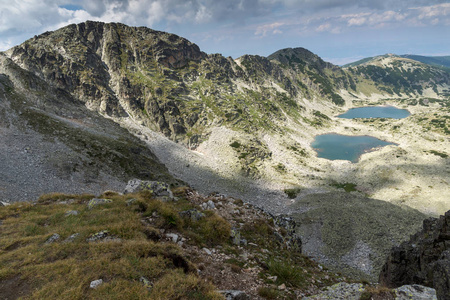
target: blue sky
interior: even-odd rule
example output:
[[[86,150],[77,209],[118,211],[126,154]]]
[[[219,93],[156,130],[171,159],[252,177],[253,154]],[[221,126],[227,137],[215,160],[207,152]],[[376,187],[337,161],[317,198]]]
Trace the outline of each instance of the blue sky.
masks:
[[[134,26],[146,26],[156,30],[167,31],[182,36],[199,45],[202,50],[208,53],[218,53],[236,58],[244,54],[254,54],[266,56],[280,49],[290,47],[304,47],[317,54],[327,61],[342,65],[365,57],[388,53],[430,55],[450,55],[450,1],[432,0],[220,0],[54,0],[0,0],[0,51],[5,50],[45,31],[54,30],[66,25],[91,20],[110,22],[119,22]]]

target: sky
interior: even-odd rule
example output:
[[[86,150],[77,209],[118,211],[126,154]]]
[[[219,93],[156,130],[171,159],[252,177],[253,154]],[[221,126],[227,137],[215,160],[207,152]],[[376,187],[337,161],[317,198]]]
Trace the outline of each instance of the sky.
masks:
[[[235,58],[245,54],[267,56],[280,49],[286,48],[303,47],[315,53],[327,61],[340,65],[368,57],[390,53],[435,56],[450,55],[450,1],[434,0],[120,0],[0,0],[0,51],[6,50],[36,35],[74,23],[80,23],[88,20],[108,22],[118,22],[133,26],[143,26],[176,34],[196,43],[205,53],[218,53]]]

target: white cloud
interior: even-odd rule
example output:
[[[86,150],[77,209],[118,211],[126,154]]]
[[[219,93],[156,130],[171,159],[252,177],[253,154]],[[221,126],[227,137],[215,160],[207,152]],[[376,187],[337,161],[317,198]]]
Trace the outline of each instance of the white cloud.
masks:
[[[358,17],[353,17],[348,20],[348,22],[347,22],[349,26],[360,26],[364,25],[367,21],[367,18],[362,16]]]
[[[450,15],[450,3],[446,3],[442,4],[429,6],[411,8],[411,10],[415,10],[419,13],[418,17],[420,20],[425,19],[433,19],[437,17],[446,16]]]
[[[261,25],[257,27],[255,33],[253,33],[257,36],[264,37],[268,35],[266,34],[278,34],[283,32],[278,28],[286,24],[278,22],[276,22],[274,23]]]

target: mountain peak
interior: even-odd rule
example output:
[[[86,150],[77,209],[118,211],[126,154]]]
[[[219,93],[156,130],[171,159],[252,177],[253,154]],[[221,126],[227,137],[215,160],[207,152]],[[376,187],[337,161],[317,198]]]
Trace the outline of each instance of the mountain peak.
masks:
[[[330,68],[336,67],[332,64],[324,61],[317,55],[310,51],[306,49],[301,47],[295,48],[287,48],[279,50],[272,54],[268,56],[268,59],[277,61],[284,65],[308,65],[316,67],[319,69]]]

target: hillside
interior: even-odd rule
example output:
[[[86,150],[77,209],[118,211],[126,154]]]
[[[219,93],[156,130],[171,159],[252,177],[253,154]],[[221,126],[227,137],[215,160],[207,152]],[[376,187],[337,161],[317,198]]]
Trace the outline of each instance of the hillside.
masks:
[[[450,73],[448,70],[439,68],[433,65],[421,62],[410,56],[400,56],[388,54],[386,55],[369,58],[350,64],[346,69],[355,74],[361,75],[375,82],[380,89],[392,94],[400,96],[403,94],[413,95],[418,93],[425,96],[426,89],[431,89],[435,94],[448,93],[447,88],[441,89],[450,83]]]
[[[422,62],[422,63],[439,67],[450,68],[450,57],[448,56],[426,56],[410,54],[406,54],[402,55],[398,55],[398,57],[400,57],[414,60],[418,62]],[[350,63],[346,64],[341,67],[345,68],[354,67],[361,65],[374,59],[374,57],[369,57]]]
[[[450,181],[448,105],[449,77],[445,71],[407,59],[387,56],[360,66],[344,69],[323,61],[320,57],[303,48],[282,49],[267,57],[245,55],[236,59],[202,52],[198,46],[179,36],[142,27],[132,27],[115,23],[85,22],[42,34],[0,54],[0,131],[3,140],[1,162],[8,167],[1,170],[0,197],[11,202],[33,200],[40,194],[51,192],[101,194],[105,189],[120,190],[130,178],[161,180],[174,186],[187,184],[204,194],[219,192],[248,202],[274,215],[289,214],[302,221],[297,229],[306,236],[304,249],[315,249],[309,255],[351,275],[376,280],[382,257],[392,246],[416,231],[425,215],[437,215],[450,209],[446,193]],[[311,144],[316,135],[331,132],[350,135],[370,135],[397,144],[364,154],[356,163],[318,158]],[[340,119],[335,116],[349,108],[368,105],[392,105],[408,109],[413,115],[404,119]],[[326,227],[341,208],[329,203],[340,198],[356,216],[366,215],[367,203],[375,203],[363,222],[350,222],[349,226]],[[388,225],[394,236],[388,241],[372,234]],[[357,262],[346,259],[352,254],[370,249],[372,254]],[[353,231],[359,233],[340,245],[335,238]],[[312,219],[308,216],[325,210],[326,219]],[[317,204],[314,208],[306,209],[305,198]],[[390,218],[392,207],[399,207],[398,216]],[[380,216],[389,223],[379,223]],[[367,269],[367,259],[372,267]]]
[[[401,57],[408,58],[427,64],[440,67],[449,68],[450,68],[450,56],[425,56],[417,55],[407,54],[405,55],[401,55]]]
[[[215,195],[204,197],[184,186],[172,189],[174,197],[162,196],[155,191],[164,189],[164,184],[158,183],[156,190],[129,190],[132,185],[127,186],[128,191],[135,191],[124,195],[110,191],[97,196],[93,195],[48,194],[41,196],[36,203],[18,203],[7,206],[0,206],[0,265],[0,294],[3,299],[101,299],[223,299],[228,294],[241,296],[232,299],[291,299],[313,294],[321,287],[346,279],[325,269],[301,254],[301,244],[296,244],[296,236],[291,233],[291,220],[280,217],[275,219],[241,200]]]
[[[11,60],[0,54],[0,114],[1,146],[0,160],[2,167],[0,171],[0,195],[2,201],[33,200],[43,193],[56,192],[98,192],[104,189],[113,189],[122,188],[131,177],[139,177],[145,179],[162,180],[172,183],[177,182],[144,143],[110,120],[104,118],[89,110],[77,99],[64,90],[55,88],[33,74],[17,67]]]

